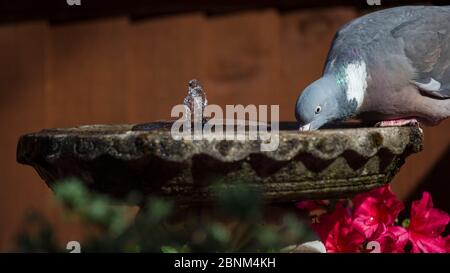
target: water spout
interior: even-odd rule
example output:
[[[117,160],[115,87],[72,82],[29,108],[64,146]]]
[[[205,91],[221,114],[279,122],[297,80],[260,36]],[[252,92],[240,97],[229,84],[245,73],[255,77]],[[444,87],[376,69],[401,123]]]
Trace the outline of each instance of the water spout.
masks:
[[[203,112],[207,104],[206,94],[203,89],[203,88],[196,79],[189,80],[188,89],[188,95],[184,99],[183,103],[186,107],[186,115],[191,121],[201,121],[201,123],[204,123]]]

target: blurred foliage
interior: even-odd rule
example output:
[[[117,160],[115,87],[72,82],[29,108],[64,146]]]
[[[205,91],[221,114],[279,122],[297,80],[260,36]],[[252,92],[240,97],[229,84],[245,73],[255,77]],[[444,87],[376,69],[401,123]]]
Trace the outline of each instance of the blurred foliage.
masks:
[[[70,179],[57,183],[54,189],[56,198],[62,205],[66,214],[74,214],[82,220],[84,225],[91,227],[98,231],[80,240],[81,252],[156,252],[173,253],[196,252],[276,252],[289,245],[301,243],[315,239],[314,234],[307,225],[300,221],[296,215],[290,214],[278,217],[282,220],[275,224],[268,224],[263,217],[264,204],[261,189],[241,184],[219,183],[212,187],[217,200],[214,205],[182,206],[158,197],[151,197],[142,202],[136,194],[129,197],[135,202],[140,202],[143,206],[134,221],[130,221],[126,206],[119,206],[117,201],[102,195],[89,192],[79,180]],[[54,229],[44,217],[37,213],[30,213],[26,218],[23,227],[27,227],[18,234],[17,251],[24,252],[69,252],[58,243],[54,234]]]

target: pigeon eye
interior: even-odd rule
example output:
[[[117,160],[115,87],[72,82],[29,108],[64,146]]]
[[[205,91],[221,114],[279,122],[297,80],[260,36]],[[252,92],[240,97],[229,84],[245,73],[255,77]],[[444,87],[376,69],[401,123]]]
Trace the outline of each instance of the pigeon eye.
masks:
[[[315,113],[318,114],[321,112],[321,106],[317,106],[315,110]]]

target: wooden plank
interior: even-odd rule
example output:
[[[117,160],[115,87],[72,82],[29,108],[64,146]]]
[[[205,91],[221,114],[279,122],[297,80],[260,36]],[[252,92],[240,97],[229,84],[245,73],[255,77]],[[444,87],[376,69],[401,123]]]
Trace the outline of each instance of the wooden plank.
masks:
[[[420,182],[415,188],[408,196],[406,200],[406,207],[410,207],[411,202],[415,201],[421,198],[424,191],[426,191],[430,193],[433,199],[433,203],[434,207],[447,212],[450,211],[450,199],[448,198],[448,194],[450,191],[449,175],[450,155],[450,144],[443,152],[442,156],[437,159],[434,163],[432,167],[428,170],[426,175],[422,178]],[[447,226],[447,230],[446,235],[450,230],[450,226]]]
[[[312,82],[318,79],[322,74],[324,64],[333,38],[337,30],[347,22],[358,16],[358,13],[353,8],[335,8],[331,9],[317,9],[295,12],[284,15],[281,19],[281,56],[282,60],[281,71],[281,81],[282,97],[280,94],[280,105],[282,119],[289,120],[295,120],[294,109],[296,100],[302,90]]]
[[[0,27],[0,77],[0,123],[4,126],[0,138],[0,175],[1,179],[0,194],[0,214],[2,218],[0,226],[0,251],[12,250],[15,235],[22,219],[23,213],[28,207],[40,207],[44,205],[42,201],[49,197],[50,192],[46,186],[31,167],[16,163],[16,148],[18,137],[22,134],[39,130],[45,126],[43,109],[45,108],[43,97],[44,91],[44,56],[47,26],[42,21],[18,26],[12,25]]]
[[[241,104],[245,105],[254,104],[263,104],[267,105],[279,104],[281,98],[280,89],[280,54],[279,31],[279,14],[273,10],[266,10],[209,18],[206,30],[206,47],[204,52],[205,56],[203,65],[206,72],[206,80],[204,81],[207,92],[209,103],[223,106],[227,104]]]
[[[47,83],[45,92],[46,104],[46,117],[49,125],[53,127],[64,127],[95,123],[123,123],[128,120],[127,95],[127,38],[128,21],[124,18],[54,26],[50,29],[47,53],[48,58],[47,69]]]
[[[80,6],[69,6],[65,0],[32,1],[22,0],[16,0],[14,1],[0,1],[0,22],[15,22],[23,20],[48,19],[55,21],[79,20],[89,18],[97,18],[111,16],[127,16],[138,17],[177,14],[181,13],[202,12],[209,14],[220,14],[238,11],[259,9],[264,8],[275,8],[282,11],[304,8],[319,7],[333,8],[339,6],[356,7],[360,9],[374,9],[378,7],[368,5],[366,1],[356,0],[319,0],[309,1],[287,0],[241,0],[237,1],[223,0],[208,1],[206,0],[192,0],[188,3],[184,0],[173,0],[169,1],[157,0],[136,0],[132,1],[110,0],[98,0],[94,1],[80,0]],[[418,4],[448,5],[448,0],[403,0],[389,1],[382,1],[382,8],[386,8],[394,6]]]
[[[402,168],[399,173],[394,179],[392,186],[393,191],[402,199],[407,199],[410,194],[417,188],[422,180],[433,167],[450,145],[450,119],[447,119],[439,125],[434,127],[424,127],[424,150],[417,154],[411,156],[407,159],[406,163]],[[450,161],[449,163],[448,176],[450,178]],[[424,181],[424,183],[430,182],[432,181]]]
[[[52,203],[53,197],[51,192],[31,167],[20,165],[15,162],[15,154],[18,137],[23,134],[49,127],[72,126],[88,123],[119,123],[128,121],[126,65],[127,51],[126,29],[129,22],[125,19],[116,19],[103,22],[92,22],[53,27],[49,29],[46,23],[33,23],[22,25],[5,26],[0,29],[0,60],[4,65],[0,72],[1,108],[2,124],[8,124],[8,130],[0,136],[1,149],[4,153],[1,158],[0,171],[2,175],[2,189],[0,193],[0,213],[5,221],[0,228],[0,249],[11,249],[14,237],[21,223],[24,211],[32,207],[44,213],[55,224],[61,241],[82,234],[79,225],[67,224],[61,221],[59,211]]]
[[[206,46],[203,37],[204,18],[197,14],[169,17],[162,19],[138,22],[132,25],[129,33],[130,49],[130,58],[128,66],[130,93],[130,104],[131,122],[146,122],[161,119],[169,119],[172,107],[183,102],[184,98],[187,94],[187,85],[189,80],[193,78],[204,79],[201,63],[203,56],[202,50]]]

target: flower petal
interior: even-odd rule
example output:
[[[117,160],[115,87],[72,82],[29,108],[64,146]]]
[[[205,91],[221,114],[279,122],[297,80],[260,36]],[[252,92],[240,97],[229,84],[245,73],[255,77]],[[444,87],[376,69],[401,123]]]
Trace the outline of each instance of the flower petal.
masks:
[[[447,213],[437,209],[433,208],[433,204],[431,196],[428,192],[424,192],[421,200],[412,202],[411,211],[411,220],[410,224],[408,228],[411,232],[418,233],[432,237],[438,237],[445,229],[447,225],[450,221],[450,217]]]
[[[366,220],[370,220],[374,223],[367,223],[373,225],[383,224],[387,226],[393,225],[399,213],[404,207],[402,203],[392,192],[389,185],[383,187],[375,189],[367,193],[361,194],[355,197],[353,201],[355,207],[354,210],[354,217],[355,219],[362,216],[366,217]]]
[[[436,237],[434,237],[424,236],[420,234],[410,233],[410,240],[412,243],[413,248],[412,249],[412,253],[447,253],[447,248],[446,239],[440,236]]]

